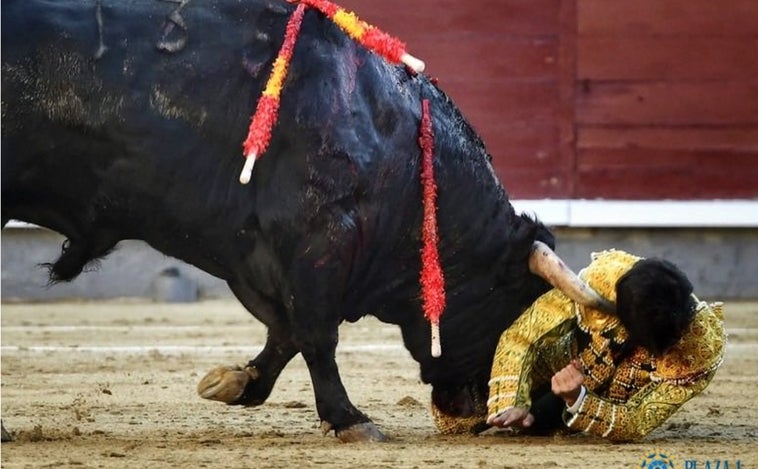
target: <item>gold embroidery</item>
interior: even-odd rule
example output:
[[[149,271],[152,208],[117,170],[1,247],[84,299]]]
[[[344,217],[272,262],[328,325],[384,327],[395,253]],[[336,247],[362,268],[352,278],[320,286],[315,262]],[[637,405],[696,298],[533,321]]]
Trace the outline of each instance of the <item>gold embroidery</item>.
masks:
[[[642,258],[619,250],[612,249],[591,254],[592,261],[591,264],[582,270],[579,275],[584,280],[594,289],[600,294],[611,302],[615,303],[616,299],[615,285],[617,280]],[[599,311],[594,311],[586,323],[591,324],[590,320],[596,317],[602,321],[607,319],[606,315]],[[595,327],[594,330],[603,330],[599,327]]]
[[[445,434],[454,434],[475,433],[482,430],[485,425],[484,419],[482,415],[477,415],[461,418],[452,417],[441,412],[433,403],[431,406],[432,415],[435,426],[440,433]]]
[[[489,387],[488,412],[491,417],[513,407],[531,407],[530,393],[533,382],[540,384],[531,373],[539,366],[538,351],[559,340],[572,329],[574,324],[573,303],[560,290],[551,290],[542,296],[513,323],[502,335],[495,353]],[[517,381],[509,378],[513,376],[518,376]],[[553,376],[545,372],[539,374]]]
[[[693,381],[715,369],[721,364],[726,339],[723,328],[723,320],[719,318],[719,313],[723,318],[722,305],[717,303],[711,306],[701,301],[698,305],[698,312],[695,319],[680,342],[675,345],[666,355],[657,361],[656,371],[652,374],[651,379],[655,381],[667,380],[683,384]],[[719,312],[714,312],[715,308]]]
[[[628,359],[620,364],[613,374],[606,396],[610,399],[619,402],[625,401],[633,391],[640,389],[650,381],[650,371],[654,366],[648,353],[642,349],[637,349]]]

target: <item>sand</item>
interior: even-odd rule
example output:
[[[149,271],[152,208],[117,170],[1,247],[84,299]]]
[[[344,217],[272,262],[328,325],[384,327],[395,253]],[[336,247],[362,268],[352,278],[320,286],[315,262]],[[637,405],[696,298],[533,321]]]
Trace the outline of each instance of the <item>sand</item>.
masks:
[[[246,363],[264,343],[265,329],[234,300],[213,300],[187,304],[166,304],[132,300],[113,301],[16,304],[2,304],[2,420],[16,441],[1,444],[2,467],[151,468],[190,467],[224,468],[367,467],[407,468],[444,467],[496,467],[500,468],[587,467],[608,468],[639,467],[652,452],[668,455],[677,468],[702,469],[706,467],[758,467],[758,414],[754,405],[758,392],[758,303],[726,303],[726,325],[730,336],[725,361],[710,387],[640,443],[614,444],[586,435],[527,437],[491,431],[478,436],[441,436],[435,431],[429,411],[430,386],[420,383],[418,367],[403,347],[398,328],[369,318],[342,326],[338,360],[342,377],[354,404],[369,415],[391,439],[386,443],[342,443],[332,435],[321,435],[307,369],[299,355],[285,369],[267,403],[257,408],[233,407],[199,398],[196,383],[214,366]]]

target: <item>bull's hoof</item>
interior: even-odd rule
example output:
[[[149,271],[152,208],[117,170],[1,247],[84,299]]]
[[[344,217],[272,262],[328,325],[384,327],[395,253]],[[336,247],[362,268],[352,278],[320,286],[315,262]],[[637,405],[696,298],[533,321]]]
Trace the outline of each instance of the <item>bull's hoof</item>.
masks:
[[[249,383],[259,378],[260,374],[256,368],[251,366],[244,367],[236,366],[220,366],[210,371],[199,383],[197,387],[198,394],[205,399],[220,401],[229,404],[234,403],[240,399]]]
[[[345,443],[360,442],[386,442],[388,439],[378,428],[373,422],[364,422],[344,429],[336,431],[336,435],[339,440]]]

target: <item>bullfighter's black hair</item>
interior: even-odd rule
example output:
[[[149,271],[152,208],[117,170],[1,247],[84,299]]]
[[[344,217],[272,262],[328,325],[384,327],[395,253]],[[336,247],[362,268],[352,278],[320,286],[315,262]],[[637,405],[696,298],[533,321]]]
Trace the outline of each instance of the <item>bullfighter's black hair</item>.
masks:
[[[661,355],[672,346],[679,341],[694,317],[695,303],[692,293],[694,288],[686,275],[672,263],[664,260],[652,258],[639,261],[624,275],[616,283],[617,301],[617,314],[629,334],[630,340],[629,345],[642,347],[655,355]]]

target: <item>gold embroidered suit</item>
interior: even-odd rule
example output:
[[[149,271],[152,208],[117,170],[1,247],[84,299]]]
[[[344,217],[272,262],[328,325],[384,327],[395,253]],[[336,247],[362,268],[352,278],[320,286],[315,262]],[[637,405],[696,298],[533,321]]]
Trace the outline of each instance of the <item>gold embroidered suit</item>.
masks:
[[[542,296],[503,333],[497,348],[491,374],[488,408],[489,415],[496,415],[512,407],[531,408],[531,391],[549,383],[552,376],[577,357],[585,373],[584,385],[587,392],[575,414],[564,412],[564,421],[569,428],[605,437],[614,441],[627,441],[641,438],[660,425],[688,400],[702,391],[709,383],[723,359],[725,340],[721,304],[698,302],[695,318],[681,340],[663,356],[655,358],[640,347],[618,364],[614,363],[612,351],[626,340],[627,334],[617,317],[575,303],[558,290],[552,290]],[[593,262],[579,274],[592,288],[614,303],[616,280],[641,259],[622,251],[610,250],[592,255]],[[581,333],[589,336],[589,342],[580,349],[578,338]]]

